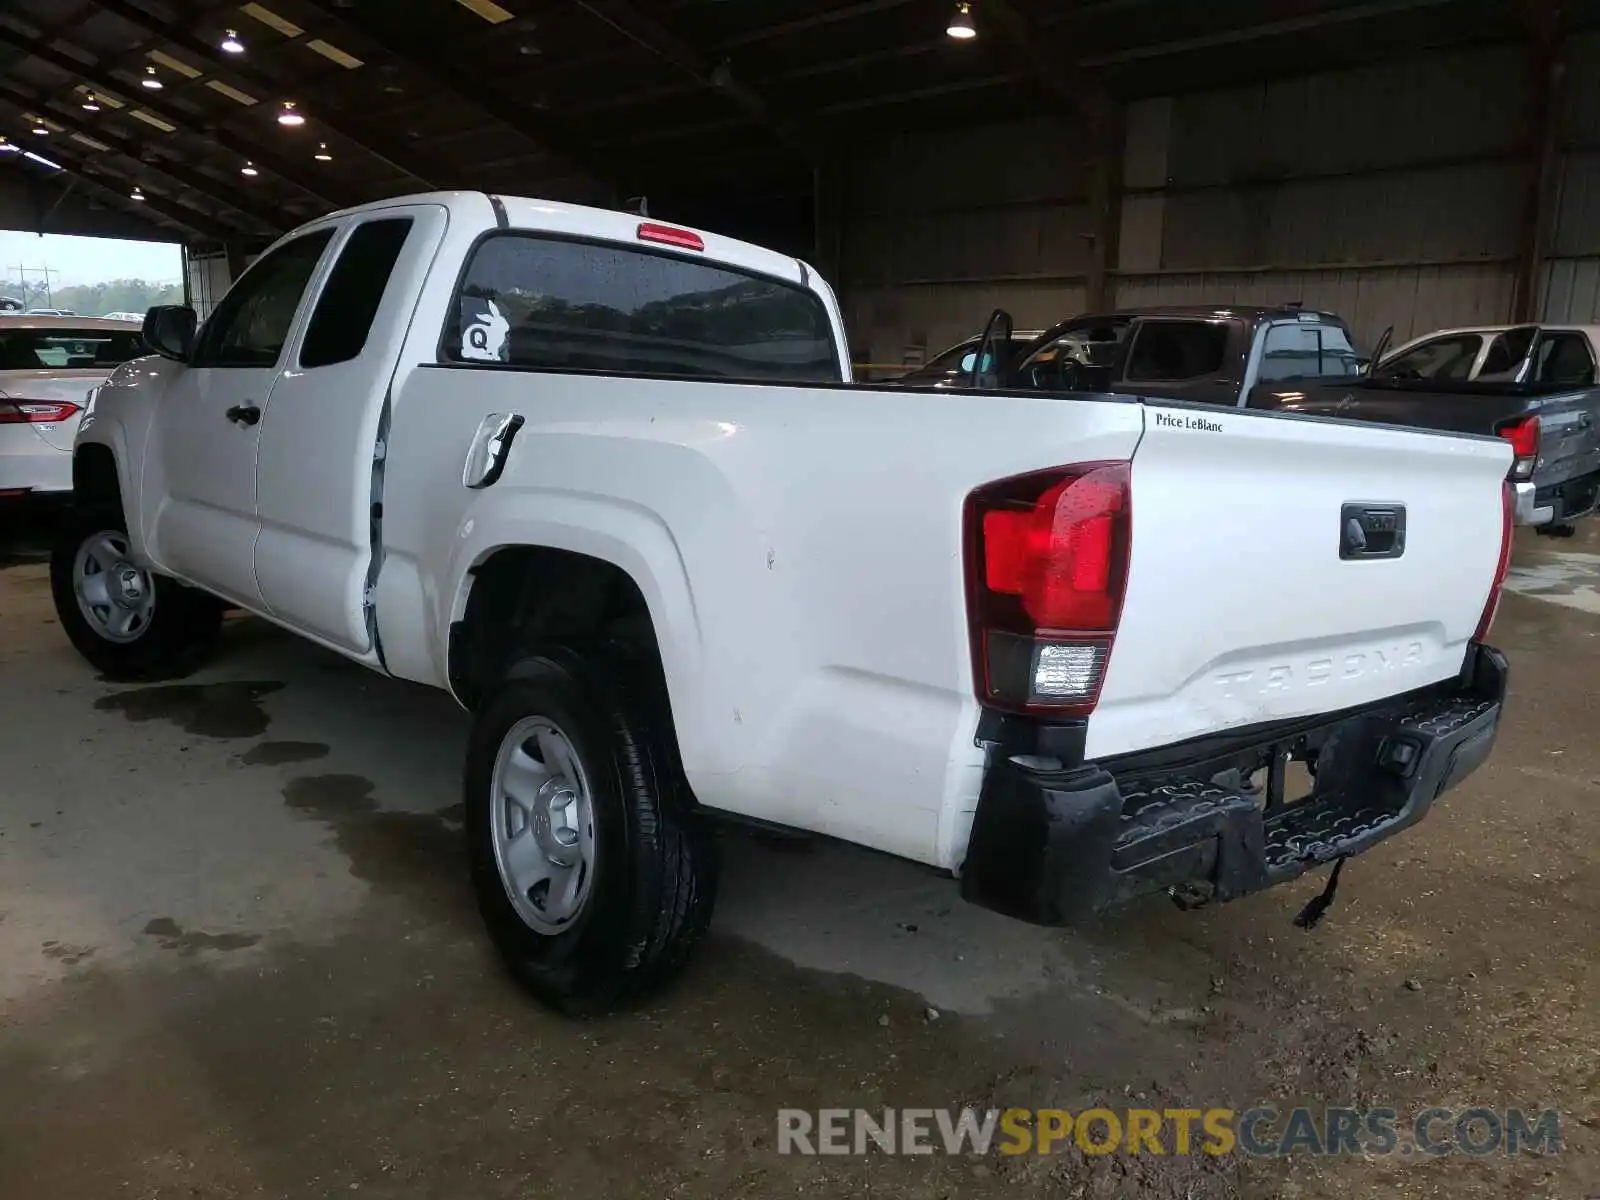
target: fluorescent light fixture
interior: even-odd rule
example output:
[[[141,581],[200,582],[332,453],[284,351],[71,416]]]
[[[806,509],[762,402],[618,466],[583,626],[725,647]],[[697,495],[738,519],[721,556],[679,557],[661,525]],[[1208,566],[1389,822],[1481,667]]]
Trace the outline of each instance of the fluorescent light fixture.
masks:
[[[219,44],[219,49],[226,53],[236,55],[244,53],[245,47],[235,30],[229,29]]]
[[[279,124],[288,127],[299,127],[305,123],[305,117],[297,111],[293,101],[284,101],[277,118]]]
[[[131,110],[129,114],[133,118],[160,130],[169,133],[174,131],[175,127],[164,120],[142,110]]]
[[[0,153],[17,153],[21,151],[20,147],[10,142],[5,136],[0,136]]]
[[[94,93],[91,90],[86,96],[81,105],[82,109],[87,112],[96,113],[101,111],[101,107]]]
[[[143,202],[146,198],[139,186],[135,185],[130,194],[130,199],[139,202]]]
[[[492,0],[456,0],[464,7],[492,25],[512,20],[515,14],[511,12]]]
[[[219,80],[212,79],[205,82],[205,86],[245,106],[252,106],[259,102],[256,98]]]
[[[327,162],[332,161],[332,156],[329,151],[326,142],[319,143],[318,151],[313,156],[316,161],[323,162]]]
[[[34,135],[41,136],[49,136],[50,130],[39,118],[31,118],[31,131]]]
[[[24,157],[41,164],[47,167],[58,171],[63,169],[61,165],[31,151],[23,151]]]
[[[947,36],[957,40],[971,40],[978,35],[971,15],[970,4],[965,0],[958,3],[947,27]]]
[[[147,66],[146,75],[140,82],[143,87],[150,90],[160,90],[165,86],[157,75],[157,68],[153,65]]]
[[[323,39],[313,39],[304,43],[306,48],[347,69],[356,69],[364,65],[362,60]]]
[[[248,161],[240,168],[240,173],[248,177],[256,177],[259,173],[258,169],[253,165],[253,162]]]

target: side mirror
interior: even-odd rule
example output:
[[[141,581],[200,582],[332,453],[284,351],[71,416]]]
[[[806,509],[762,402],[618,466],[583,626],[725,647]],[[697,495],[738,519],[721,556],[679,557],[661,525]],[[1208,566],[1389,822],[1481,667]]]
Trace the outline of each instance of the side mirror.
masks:
[[[197,316],[194,310],[186,305],[161,305],[149,308],[145,317],[142,332],[143,341],[152,350],[163,357],[181,362],[187,362],[191,355],[197,324]]]

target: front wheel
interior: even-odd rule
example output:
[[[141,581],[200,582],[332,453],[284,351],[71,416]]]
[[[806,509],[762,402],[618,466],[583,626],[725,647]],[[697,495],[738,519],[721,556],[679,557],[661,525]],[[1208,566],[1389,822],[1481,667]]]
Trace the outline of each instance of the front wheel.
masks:
[[[516,664],[480,709],[470,740],[466,767],[465,806],[473,884],[490,936],[514,976],[539,999],[568,1014],[595,1013],[623,1005],[664,985],[682,969],[710,922],[717,872],[714,840],[693,807],[676,751],[666,704],[653,673],[628,660],[561,649]]]
[[[214,648],[220,628],[221,606],[208,596],[155,573],[135,562],[120,514],[74,511],[61,522],[53,549],[50,570],[52,593],[58,619],[74,647],[109,680],[144,681],[181,677],[195,670]]]

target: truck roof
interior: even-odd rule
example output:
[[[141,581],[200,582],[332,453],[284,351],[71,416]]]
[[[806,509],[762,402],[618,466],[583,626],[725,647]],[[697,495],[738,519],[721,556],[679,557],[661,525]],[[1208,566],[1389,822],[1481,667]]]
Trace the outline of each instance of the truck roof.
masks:
[[[640,226],[650,223],[695,233],[702,239],[706,258],[808,286],[815,272],[798,258],[670,220],[552,200],[493,194],[476,191],[439,191],[398,196],[343,209],[308,224],[411,204],[440,204],[455,218],[482,221],[485,216],[484,202],[501,205],[509,227],[624,243],[638,243]]]
[[[1175,304],[1127,308],[1092,314],[1073,320],[1090,319],[1097,316],[1108,318],[1165,317],[1204,319],[1235,317],[1251,320],[1274,319],[1292,319],[1302,316],[1315,316],[1339,324],[1344,324],[1343,318],[1331,312],[1286,304],[1274,306],[1238,305]]]

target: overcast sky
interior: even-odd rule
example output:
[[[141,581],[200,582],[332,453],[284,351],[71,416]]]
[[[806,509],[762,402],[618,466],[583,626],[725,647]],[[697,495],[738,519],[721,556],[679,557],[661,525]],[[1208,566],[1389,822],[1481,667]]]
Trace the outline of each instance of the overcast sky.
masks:
[[[29,268],[29,282],[43,282],[38,268],[50,267],[50,286],[91,285],[129,277],[154,282],[179,282],[182,278],[181,248],[175,243],[158,243],[51,234],[40,235],[0,230],[0,282],[16,285],[19,263]]]

